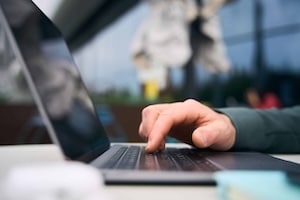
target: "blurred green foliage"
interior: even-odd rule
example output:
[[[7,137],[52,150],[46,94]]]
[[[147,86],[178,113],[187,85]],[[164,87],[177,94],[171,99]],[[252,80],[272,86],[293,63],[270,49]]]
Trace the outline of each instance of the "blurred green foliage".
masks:
[[[245,92],[247,88],[254,86],[256,81],[254,76],[248,73],[244,72],[236,72],[233,74],[229,75],[229,77],[224,80],[220,80],[216,85],[216,79],[212,79],[202,84],[198,87],[197,92],[197,100],[198,100],[207,104],[214,106],[214,98],[216,98],[216,92],[222,100],[222,106],[226,106],[226,99],[231,98],[235,99],[239,104],[244,105],[246,104],[245,97]],[[165,103],[183,100],[187,98],[182,95],[184,88],[172,88],[171,91],[162,94],[158,100],[150,102],[145,100],[142,96],[135,96],[131,95],[129,91],[123,90],[124,91],[115,90],[111,90],[101,94],[93,93],[91,95],[95,103],[120,104],[128,104],[145,105],[155,103]],[[299,104],[300,94],[298,94],[300,90],[300,74],[293,74],[280,71],[267,71],[265,83],[264,87],[265,91],[271,91],[279,94],[282,90],[281,86],[284,84],[290,85],[293,89],[293,93],[294,102]]]

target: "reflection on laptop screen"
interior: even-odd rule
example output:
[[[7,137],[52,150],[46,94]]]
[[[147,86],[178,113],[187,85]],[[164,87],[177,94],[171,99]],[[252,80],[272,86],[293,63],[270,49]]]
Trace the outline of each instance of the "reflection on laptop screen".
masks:
[[[52,129],[54,133],[50,133],[52,138],[59,142],[64,152],[69,158],[83,160],[88,162],[109,148],[109,142],[104,130],[100,124],[92,103],[84,86],[81,79],[72,57],[59,31],[53,24],[31,1],[25,0],[0,0],[2,11],[1,17],[7,20],[0,20],[7,25],[6,30],[11,33],[10,41],[21,64],[23,63],[25,72],[28,72],[27,77],[28,81],[32,81],[32,89],[39,95],[35,95],[36,100],[41,102],[40,108],[46,118],[48,128]]]

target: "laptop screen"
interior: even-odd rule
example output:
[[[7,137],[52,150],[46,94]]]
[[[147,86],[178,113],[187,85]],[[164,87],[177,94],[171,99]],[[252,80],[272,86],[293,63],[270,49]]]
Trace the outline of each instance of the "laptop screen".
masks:
[[[24,66],[24,73],[33,95],[42,115],[48,130],[53,141],[59,144],[66,156],[71,159],[80,160],[88,162],[98,156],[109,148],[109,141],[104,129],[100,123],[95,111],[94,107],[67,46],[60,32],[55,26],[38,8],[32,1],[26,0],[0,0],[0,4],[2,9],[1,20],[1,24],[5,24],[6,31],[9,36],[10,42],[16,56],[21,65]]]

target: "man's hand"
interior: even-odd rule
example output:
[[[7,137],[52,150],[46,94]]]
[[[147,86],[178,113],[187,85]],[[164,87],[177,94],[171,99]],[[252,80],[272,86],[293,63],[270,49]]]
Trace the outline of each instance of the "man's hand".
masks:
[[[146,151],[150,153],[159,150],[163,150],[165,147],[165,142],[164,138],[168,135],[181,141],[195,146],[199,148],[210,148],[216,150],[228,150],[233,146],[235,139],[235,129],[229,118],[226,115],[218,113],[206,106],[194,100],[185,100],[187,101],[175,103],[151,105],[143,109],[142,114],[142,120],[139,129],[139,135],[149,142],[146,147]]]

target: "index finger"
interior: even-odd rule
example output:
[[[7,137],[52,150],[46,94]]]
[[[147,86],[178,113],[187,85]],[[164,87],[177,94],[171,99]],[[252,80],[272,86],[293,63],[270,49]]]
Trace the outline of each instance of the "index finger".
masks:
[[[196,122],[199,118],[199,110],[196,109],[195,106],[194,102],[185,102],[181,103],[174,103],[169,105],[168,109],[166,109],[160,113],[156,120],[150,133],[148,136],[148,143],[146,149],[149,152],[153,152],[159,148],[164,140],[165,137],[169,134],[171,129],[175,126],[179,124],[191,124],[191,125]]]
[[[157,104],[155,105],[150,105],[143,109],[142,114],[142,120],[140,124],[139,131],[140,136],[147,140],[148,136],[152,130],[157,119],[160,113],[170,105],[168,104]]]

